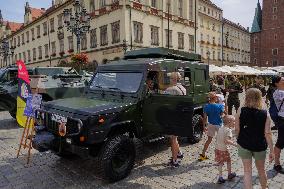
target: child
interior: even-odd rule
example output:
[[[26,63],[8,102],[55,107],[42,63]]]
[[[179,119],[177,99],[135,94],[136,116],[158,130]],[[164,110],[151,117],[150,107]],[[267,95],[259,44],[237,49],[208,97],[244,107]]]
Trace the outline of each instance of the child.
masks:
[[[228,176],[228,180],[231,180],[236,177],[236,173],[232,173],[231,170],[231,161],[230,154],[228,150],[228,145],[238,146],[231,140],[232,138],[232,127],[233,129],[235,124],[235,120],[234,116],[228,115],[223,118],[224,124],[224,126],[219,129],[217,133],[216,141],[215,156],[215,161],[217,162],[218,166],[219,173],[218,182],[216,183],[220,184],[225,183],[225,179],[223,177],[222,172],[222,168],[225,162],[226,164],[227,162]]]

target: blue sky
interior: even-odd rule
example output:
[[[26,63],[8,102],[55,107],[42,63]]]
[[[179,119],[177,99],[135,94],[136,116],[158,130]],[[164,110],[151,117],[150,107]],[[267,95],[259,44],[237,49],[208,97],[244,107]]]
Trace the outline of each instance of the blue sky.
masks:
[[[254,15],[255,8],[257,3],[257,0],[212,0],[214,3],[223,9],[224,17],[234,22],[239,23],[245,27],[251,27]],[[13,21],[19,22],[23,22],[24,18],[24,7],[26,0],[0,0],[0,8],[2,12],[4,19],[7,19]],[[52,1],[53,0],[28,0],[30,4],[30,6],[38,8],[46,8],[50,6]]]

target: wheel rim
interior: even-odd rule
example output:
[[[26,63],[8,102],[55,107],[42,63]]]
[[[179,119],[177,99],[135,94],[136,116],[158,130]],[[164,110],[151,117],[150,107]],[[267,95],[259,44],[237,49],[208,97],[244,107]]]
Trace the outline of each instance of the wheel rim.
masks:
[[[197,119],[195,122],[193,129],[193,137],[196,139],[201,138],[203,133],[202,125],[200,124],[202,124],[200,119],[199,118],[195,118]]]
[[[116,152],[113,158],[112,159],[111,164],[112,162],[112,167],[115,172],[120,173],[125,170],[126,170],[128,166],[131,159],[131,155],[129,151],[126,147],[121,147],[123,148],[119,148]]]

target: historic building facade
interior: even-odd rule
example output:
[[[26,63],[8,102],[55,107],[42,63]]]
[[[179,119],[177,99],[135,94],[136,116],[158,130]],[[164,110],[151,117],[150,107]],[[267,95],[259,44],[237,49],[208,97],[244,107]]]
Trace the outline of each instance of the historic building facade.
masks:
[[[267,67],[274,66],[284,66],[284,35],[283,37],[284,29],[284,14],[282,10],[284,10],[284,2],[279,0],[263,0],[263,7],[261,10],[261,6],[258,1],[257,6],[251,32],[251,61],[254,65],[259,66]]]
[[[248,29],[246,29],[239,24],[234,23],[224,18],[223,17],[223,10],[217,6],[209,0],[199,0],[198,11],[198,46],[200,47],[199,52],[202,56],[203,61],[218,65],[250,64],[250,35]]]
[[[147,47],[168,47],[184,51],[191,52],[195,52],[195,35],[196,31],[195,26],[194,0],[118,0],[81,0],[87,11],[91,13],[91,25],[90,32],[81,38],[81,52],[87,52],[90,62],[105,63],[110,60],[118,59],[122,57],[125,49],[129,50]],[[19,29],[11,33],[7,36],[10,46],[16,47],[15,52],[13,57],[9,56],[6,64],[1,56],[0,58],[1,67],[15,63],[15,60],[22,59],[30,66],[55,66],[61,61],[68,61],[72,52],[76,51],[76,37],[71,34],[64,26],[63,15],[63,10],[67,8],[72,9],[73,0],[56,0],[51,7],[46,10],[33,8],[27,3],[25,7],[25,16],[24,25]],[[168,15],[168,8],[170,12]]]

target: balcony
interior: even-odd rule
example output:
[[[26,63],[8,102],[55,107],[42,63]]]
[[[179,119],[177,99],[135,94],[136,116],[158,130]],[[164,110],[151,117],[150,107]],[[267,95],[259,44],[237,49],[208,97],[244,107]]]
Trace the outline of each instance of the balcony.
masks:
[[[111,8],[112,12],[114,10],[116,10],[120,8],[119,1],[116,2],[111,4]]]
[[[106,14],[107,13],[107,9],[108,8],[104,7],[98,10],[100,16],[101,15]]]

